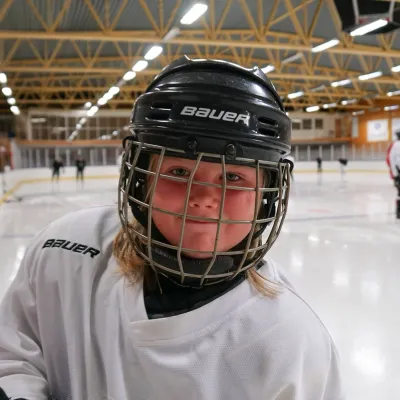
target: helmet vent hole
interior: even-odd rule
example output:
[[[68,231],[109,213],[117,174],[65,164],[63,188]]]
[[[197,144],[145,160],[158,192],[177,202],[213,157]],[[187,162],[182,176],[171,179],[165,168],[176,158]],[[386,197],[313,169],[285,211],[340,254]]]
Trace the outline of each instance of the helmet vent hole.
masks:
[[[259,117],[258,120],[258,131],[259,133],[269,137],[277,138],[279,134],[278,124],[274,120],[264,117]]]
[[[146,117],[147,120],[158,120],[156,121],[165,120],[169,120],[170,118],[170,113],[168,110],[164,111],[158,110],[153,110],[155,111],[151,111],[149,116]]]
[[[172,104],[168,102],[161,102],[160,101],[152,103],[152,108],[154,109],[171,110],[172,108]]]

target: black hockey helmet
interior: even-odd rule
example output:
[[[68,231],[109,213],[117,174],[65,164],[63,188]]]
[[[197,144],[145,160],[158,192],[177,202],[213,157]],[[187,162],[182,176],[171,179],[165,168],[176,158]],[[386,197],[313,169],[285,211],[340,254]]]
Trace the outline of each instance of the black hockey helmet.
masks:
[[[119,187],[119,213],[123,226],[129,231],[128,203],[135,218],[151,234],[146,237],[140,232],[134,231],[153,246],[150,253],[150,245],[142,255],[159,272],[169,275],[179,275],[182,284],[185,279],[200,279],[203,284],[229,278],[257,264],[277,238],[287,209],[290,164],[284,159],[290,152],[291,121],[286,114],[281,100],[272,83],[258,67],[247,69],[229,62],[217,60],[193,60],[183,56],[162,70],[135,103],[131,119],[131,135],[124,139],[125,152]],[[151,203],[146,185],[151,154],[194,159],[211,162],[241,164],[265,170],[269,175],[268,188],[264,188],[259,214],[255,213],[252,230],[248,237],[230,254],[219,255],[216,249],[211,255],[217,266],[201,267],[201,262],[192,263],[187,260],[177,263],[173,251],[177,251],[180,258],[181,249],[166,242],[151,220]],[[248,248],[255,238],[260,238],[268,223],[273,225],[264,244],[252,249]],[[251,261],[245,262],[251,249],[253,255]],[[168,249],[168,254],[157,251],[160,247]],[[220,259],[230,259],[225,265]]]

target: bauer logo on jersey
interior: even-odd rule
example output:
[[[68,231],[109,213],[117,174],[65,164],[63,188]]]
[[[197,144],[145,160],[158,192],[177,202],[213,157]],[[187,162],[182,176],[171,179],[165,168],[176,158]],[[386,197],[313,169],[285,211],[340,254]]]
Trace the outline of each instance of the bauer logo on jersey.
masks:
[[[193,116],[197,117],[210,119],[215,120],[228,121],[226,122],[242,123],[248,126],[249,124],[250,115],[246,114],[242,114],[231,111],[222,110],[218,109],[213,109],[202,107],[188,106],[184,106],[179,115],[189,116]]]
[[[83,254],[85,255],[88,254],[92,258],[100,254],[99,250],[89,246],[74,242],[74,243],[67,240],[57,239],[48,239],[44,244],[42,248],[60,248],[65,250]]]

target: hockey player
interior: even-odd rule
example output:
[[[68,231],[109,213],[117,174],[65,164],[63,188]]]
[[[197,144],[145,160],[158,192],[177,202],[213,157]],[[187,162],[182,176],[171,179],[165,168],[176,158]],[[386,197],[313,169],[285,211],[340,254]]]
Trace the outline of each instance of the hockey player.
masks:
[[[52,169],[53,167],[52,176],[52,182],[55,178],[58,184],[59,181],[61,167],[62,169],[64,166],[62,159],[60,157],[56,157],[53,162]]]
[[[81,154],[78,154],[75,164],[77,169],[76,172],[76,180],[78,184],[79,178],[82,186],[83,186],[84,182],[84,170],[86,165],[86,161],[85,160]]]
[[[248,69],[224,61],[192,60],[185,57],[174,62],[160,73],[135,103],[131,123],[132,135],[124,138],[124,156],[120,175],[118,211],[112,207],[97,207],[76,212],[53,223],[39,234],[28,249],[19,271],[0,308],[0,384],[4,398],[43,399],[127,399],[282,400],[342,400],[336,349],[328,332],[314,312],[289,284],[281,270],[266,254],[278,237],[287,209],[290,184],[289,164],[283,159],[290,151],[290,121],[272,84],[258,68]]]
[[[388,154],[388,158],[391,176],[392,176],[395,186],[397,190],[396,209],[396,218],[400,219],[400,132],[396,132],[397,139],[390,147]]]

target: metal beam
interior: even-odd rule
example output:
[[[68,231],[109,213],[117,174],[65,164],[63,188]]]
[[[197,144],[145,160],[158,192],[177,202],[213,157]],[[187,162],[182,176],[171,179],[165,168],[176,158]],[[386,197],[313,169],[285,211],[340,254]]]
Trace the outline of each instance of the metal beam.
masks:
[[[118,32],[109,32],[106,34],[102,32],[51,32],[29,31],[29,39],[46,40],[72,40],[87,41],[110,42],[145,43],[164,43],[161,38],[153,36],[137,36],[134,31],[130,34]],[[168,41],[172,44],[214,46],[227,47],[264,49],[266,48],[280,50],[291,50],[309,52],[311,51],[311,46],[294,43],[278,43],[264,41],[260,42],[241,40],[219,40],[196,38],[178,38]],[[337,46],[325,51],[329,53],[340,54],[352,54],[383,57],[386,56],[400,58],[400,51],[396,50],[389,51],[375,46],[354,45],[349,48]],[[26,39],[27,35],[25,31],[8,31],[2,30],[0,33],[0,39]],[[318,38],[321,43],[324,39]],[[236,35],[243,32],[237,31]]]

